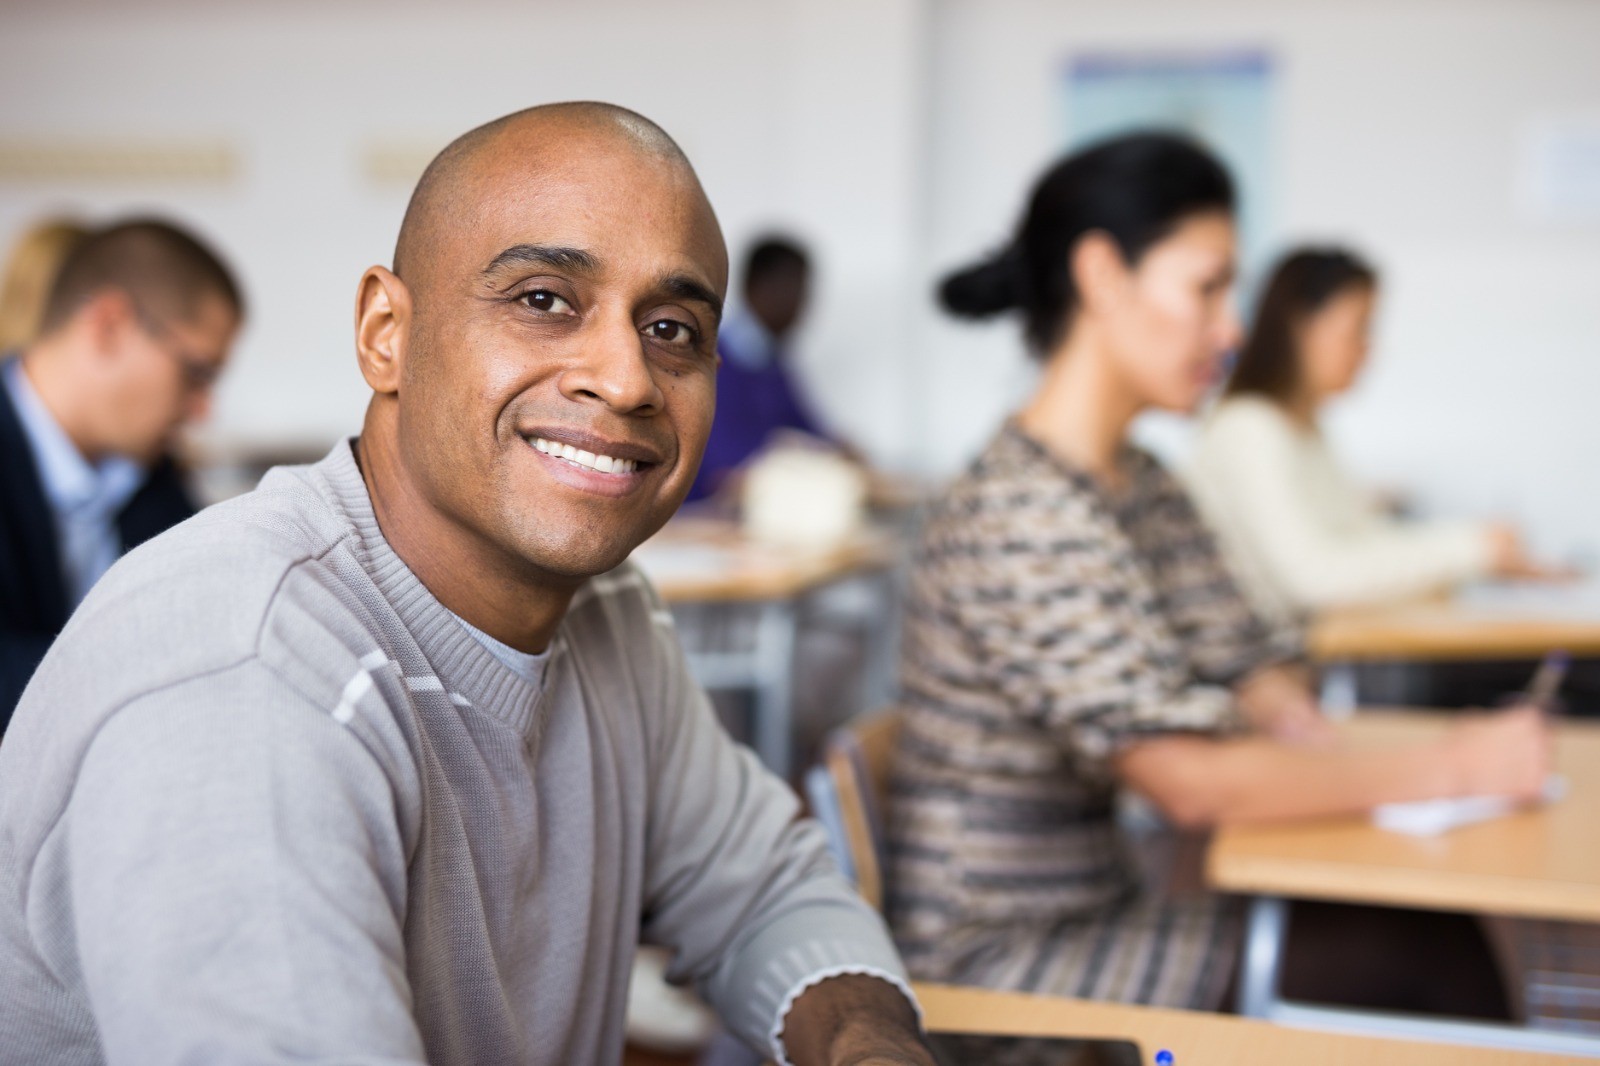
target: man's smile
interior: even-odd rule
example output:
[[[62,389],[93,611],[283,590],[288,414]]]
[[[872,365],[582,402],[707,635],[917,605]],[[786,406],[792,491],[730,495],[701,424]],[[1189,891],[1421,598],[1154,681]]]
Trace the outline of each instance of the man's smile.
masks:
[[[579,466],[605,473],[633,474],[639,464],[635,460],[594,453],[540,437],[535,437],[530,442],[537,451],[559,458]]]
[[[630,493],[643,482],[645,475],[659,467],[662,461],[659,451],[648,446],[630,442],[611,440],[579,430],[542,428],[518,433],[528,446],[540,456],[543,464],[563,483],[571,487],[605,496],[619,497]]]

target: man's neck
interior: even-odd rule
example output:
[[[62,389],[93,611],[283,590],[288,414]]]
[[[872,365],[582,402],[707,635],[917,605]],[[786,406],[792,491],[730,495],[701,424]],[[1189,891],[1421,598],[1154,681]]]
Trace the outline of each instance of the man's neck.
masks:
[[[396,448],[369,443],[373,435],[365,430],[356,445],[355,455],[373,507],[375,519],[390,547],[440,603],[473,627],[518,651],[536,654],[547,649],[581,581],[564,578],[541,579],[458,526],[422,496],[413,481],[404,474]]]
[[[99,446],[90,429],[91,421],[80,394],[83,375],[76,372],[66,342],[58,338],[43,338],[22,350],[19,356],[20,367],[30,387],[44,408],[84,459],[92,464],[105,457],[105,450]]]

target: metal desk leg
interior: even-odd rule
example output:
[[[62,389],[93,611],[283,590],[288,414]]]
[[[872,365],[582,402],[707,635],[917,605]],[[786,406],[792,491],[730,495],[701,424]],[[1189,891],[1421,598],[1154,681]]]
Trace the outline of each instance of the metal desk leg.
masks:
[[[1294,1027],[1403,1039],[1600,1058],[1600,1037],[1581,1033],[1520,1026],[1301,1003],[1283,999],[1278,990],[1288,925],[1288,903],[1280,898],[1256,897],[1251,901],[1237,1007],[1242,1015]]]
[[[1325,715],[1330,719],[1341,720],[1350,717],[1360,705],[1360,695],[1355,665],[1350,661],[1338,660],[1328,664],[1323,668],[1320,696],[1320,702]]]
[[[787,780],[792,770],[792,737],[793,668],[796,649],[797,606],[794,600],[764,602],[757,617],[753,651],[753,666],[755,703],[752,736],[755,750],[769,769]]]
[[[1249,908],[1237,1007],[1242,1016],[1266,1019],[1272,1017],[1278,1004],[1277,996],[1288,923],[1288,905],[1285,900],[1269,897],[1253,897]]]
[[[868,619],[863,644],[864,649],[862,710],[872,710],[888,704],[894,697],[898,682],[898,655],[900,643],[899,576],[895,570],[887,570],[878,575],[874,582],[879,599],[878,617]]]

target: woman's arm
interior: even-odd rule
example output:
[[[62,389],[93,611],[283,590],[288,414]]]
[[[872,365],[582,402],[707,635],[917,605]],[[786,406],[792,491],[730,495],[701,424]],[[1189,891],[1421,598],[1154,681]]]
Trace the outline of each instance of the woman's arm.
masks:
[[[1312,682],[1311,671],[1303,663],[1278,663],[1254,671],[1233,686],[1234,698],[1242,714],[1255,730],[1283,743],[1327,745],[1334,740],[1333,728],[1323,716]]]
[[[1175,823],[1191,827],[1357,813],[1383,803],[1466,795],[1501,795],[1525,801],[1538,797],[1551,765],[1551,739],[1543,716],[1535,708],[1523,707],[1457,723],[1445,736],[1431,743],[1396,749],[1358,749],[1340,745],[1318,748],[1291,746],[1263,737],[1217,740],[1188,736],[1165,736],[1133,744],[1119,754],[1114,767],[1122,783],[1145,796]]]

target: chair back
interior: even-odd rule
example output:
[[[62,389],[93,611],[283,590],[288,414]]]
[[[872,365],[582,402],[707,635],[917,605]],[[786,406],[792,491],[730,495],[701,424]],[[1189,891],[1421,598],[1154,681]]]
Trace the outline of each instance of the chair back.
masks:
[[[885,818],[890,767],[901,724],[900,712],[892,708],[859,718],[831,733],[825,742],[821,765],[810,770],[805,781],[814,812],[828,834],[829,843],[842,870],[854,881],[859,893],[872,906],[881,910],[884,902]]]

